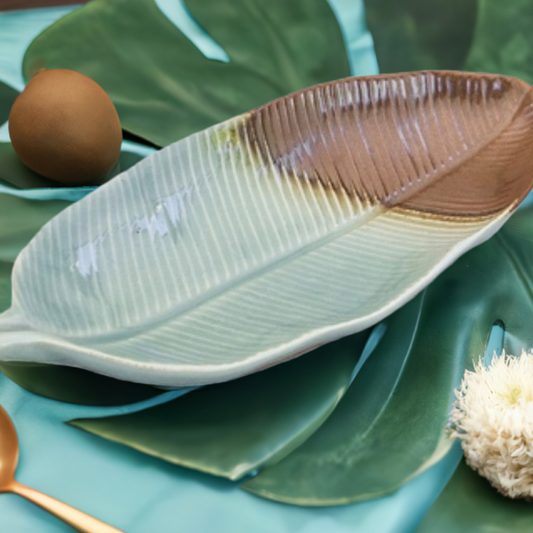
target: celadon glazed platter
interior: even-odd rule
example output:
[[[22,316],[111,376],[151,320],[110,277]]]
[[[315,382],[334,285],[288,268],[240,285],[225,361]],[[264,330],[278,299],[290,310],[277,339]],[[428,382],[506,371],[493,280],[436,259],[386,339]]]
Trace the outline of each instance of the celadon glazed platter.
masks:
[[[4,361],[32,361],[79,367],[123,380],[173,387],[227,381],[286,361],[325,343],[372,326],[407,302],[463,253],[496,233],[533,186],[533,161],[528,152],[533,142],[533,89],[527,83],[506,76],[439,71],[347,78],[305,89],[183,139],[146,158],[50,220],[20,254],[14,265],[12,307],[0,316],[0,359]]]

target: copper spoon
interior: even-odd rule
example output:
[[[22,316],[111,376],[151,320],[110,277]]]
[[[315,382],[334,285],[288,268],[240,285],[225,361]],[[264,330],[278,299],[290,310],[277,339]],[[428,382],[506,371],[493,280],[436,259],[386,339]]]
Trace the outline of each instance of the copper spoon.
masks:
[[[75,529],[83,533],[125,533],[72,507],[40,492],[25,486],[17,482],[14,477],[19,454],[17,434],[13,423],[7,412],[0,405],[0,493],[11,492],[23,497],[34,503],[63,521]]]

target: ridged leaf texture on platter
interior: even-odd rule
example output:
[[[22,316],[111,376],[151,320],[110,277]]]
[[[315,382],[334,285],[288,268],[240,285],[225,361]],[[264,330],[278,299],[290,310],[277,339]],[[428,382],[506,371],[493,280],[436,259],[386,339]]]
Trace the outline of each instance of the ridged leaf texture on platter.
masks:
[[[373,325],[406,303],[463,253],[495,233],[530,190],[533,178],[533,89],[523,81],[502,76],[436,71],[340,80],[300,91],[189,137],[150,156],[61,213],[45,226],[20,254],[13,268],[13,306],[0,317],[0,359],[73,365],[124,380],[168,386],[196,385],[229,380],[286,361],[317,346]]]
[[[0,371],[17,383],[31,392],[57,400],[71,403],[97,405],[119,405],[142,400],[162,392],[148,386],[117,380],[70,366],[52,365],[43,363],[12,361],[0,361]],[[5,193],[0,195],[0,314],[10,307],[12,290],[11,279],[12,263],[20,251],[46,222],[71,203],[58,200],[30,200]],[[15,170],[14,177],[28,176],[31,170],[22,171],[22,162],[0,166],[0,173]],[[122,152],[121,156],[128,157],[133,154]],[[0,143],[0,162],[2,162],[2,147]]]

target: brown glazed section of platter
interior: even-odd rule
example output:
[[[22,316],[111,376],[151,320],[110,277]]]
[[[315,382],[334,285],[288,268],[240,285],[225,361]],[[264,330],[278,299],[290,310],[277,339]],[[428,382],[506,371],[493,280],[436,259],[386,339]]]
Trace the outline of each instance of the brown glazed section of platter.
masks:
[[[237,137],[249,146],[259,166],[271,165],[279,172],[295,180],[301,180],[328,193],[347,196],[361,208],[380,205],[420,216],[459,220],[490,217],[522,201],[533,178],[533,88],[519,79],[498,75],[440,71],[407,73],[345,79],[312,87],[284,97],[248,113],[237,126]]]

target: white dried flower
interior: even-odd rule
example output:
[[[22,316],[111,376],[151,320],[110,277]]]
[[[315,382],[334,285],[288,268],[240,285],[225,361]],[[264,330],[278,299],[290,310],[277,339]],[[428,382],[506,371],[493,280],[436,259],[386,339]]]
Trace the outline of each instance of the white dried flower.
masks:
[[[499,357],[495,356],[487,369],[481,362],[476,365],[474,372],[466,371],[461,386],[456,392],[456,399],[450,417],[453,430],[452,436],[461,438],[467,464],[486,478],[503,494],[512,498],[533,498],[533,353],[522,352],[520,357],[507,356],[505,352]]]

